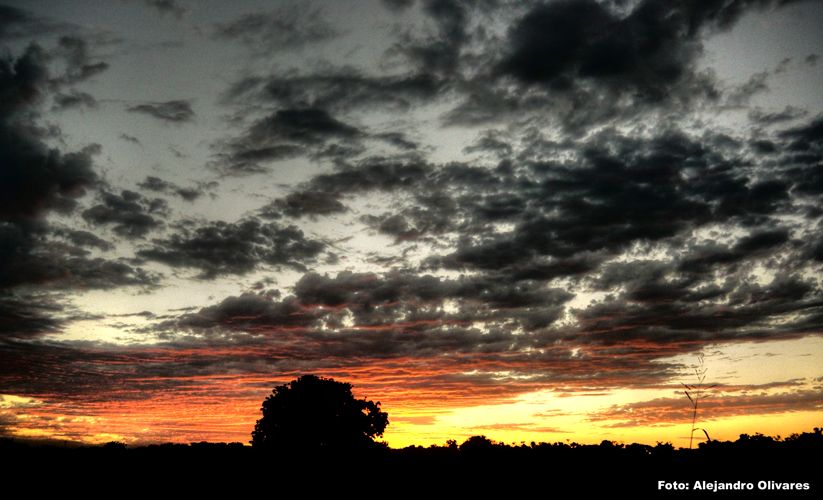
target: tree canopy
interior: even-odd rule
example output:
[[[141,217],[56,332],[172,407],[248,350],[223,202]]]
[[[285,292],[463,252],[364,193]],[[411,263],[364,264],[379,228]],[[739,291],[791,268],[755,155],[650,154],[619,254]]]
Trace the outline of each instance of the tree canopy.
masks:
[[[373,439],[382,435],[388,423],[388,414],[380,410],[380,403],[354,398],[351,384],[311,375],[304,375],[286,384],[275,387],[270,395],[263,401],[261,410],[263,415],[255,424],[251,443],[254,447],[308,451],[362,450],[374,445]]]

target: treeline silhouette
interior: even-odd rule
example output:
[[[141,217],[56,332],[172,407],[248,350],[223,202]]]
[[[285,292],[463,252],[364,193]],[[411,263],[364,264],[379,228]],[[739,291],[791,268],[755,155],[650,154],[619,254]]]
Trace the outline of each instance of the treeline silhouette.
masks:
[[[744,435],[732,442],[708,441],[693,449],[677,449],[668,442],[652,446],[604,441],[597,445],[570,443],[499,443],[479,434],[459,443],[450,439],[443,445],[394,449],[379,441],[390,419],[379,403],[354,397],[351,384],[308,374],[274,388],[262,404],[262,417],[256,422],[249,447],[241,443],[155,444],[137,447],[114,442],[94,447],[8,439],[0,440],[0,472],[16,484],[30,485],[41,497],[44,489],[63,496],[70,491],[88,496],[91,491],[132,497],[140,489],[150,497],[171,492],[189,497],[196,493],[211,497],[220,492],[230,498],[288,495],[301,497],[396,496],[408,498],[412,492],[428,497],[500,494],[507,499],[520,494],[548,498],[578,498],[597,493],[597,498],[633,498],[695,496],[696,481],[763,484],[771,488],[722,492],[723,496],[788,498],[819,497],[820,458],[823,453],[823,428],[777,439],[760,434]],[[800,490],[785,491],[782,484],[801,485]],[[782,485],[776,492],[772,484]]]
[[[693,481],[807,483],[810,489],[790,492],[774,491],[714,492],[723,496],[786,498],[820,497],[820,458],[823,454],[823,429],[819,428],[784,438],[742,434],[737,440],[703,442],[695,449],[679,449],[666,442],[652,446],[604,441],[596,445],[569,443],[499,443],[482,436],[473,436],[460,443],[451,439],[443,445],[412,446],[394,450],[382,443],[355,451],[318,451],[315,447],[306,453],[290,448],[286,452],[234,443],[153,444],[144,446],[128,446],[117,441],[97,446],[71,446],[11,439],[0,439],[0,456],[9,477],[48,478],[62,484],[92,475],[97,481],[117,479],[130,482],[140,478],[183,490],[225,488],[254,488],[269,480],[292,482],[301,477],[315,478],[296,483],[306,491],[346,489],[362,484],[402,485],[404,490],[436,488],[440,491],[459,491],[523,493],[536,486],[548,493],[573,495],[578,493],[633,494],[637,497],[684,497],[713,493],[692,491]],[[688,483],[689,491],[659,490],[660,480]]]

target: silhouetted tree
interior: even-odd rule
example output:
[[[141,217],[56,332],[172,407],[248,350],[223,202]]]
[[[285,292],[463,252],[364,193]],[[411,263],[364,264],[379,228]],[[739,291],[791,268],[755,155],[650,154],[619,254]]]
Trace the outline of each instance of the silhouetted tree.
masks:
[[[264,416],[256,422],[251,443],[254,447],[296,450],[304,452],[355,450],[364,450],[374,445],[373,438],[381,436],[388,424],[388,414],[380,410],[380,403],[354,398],[351,384],[311,375],[304,375],[286,384],[274,388],[273,392],[264,400],[261,410]]]

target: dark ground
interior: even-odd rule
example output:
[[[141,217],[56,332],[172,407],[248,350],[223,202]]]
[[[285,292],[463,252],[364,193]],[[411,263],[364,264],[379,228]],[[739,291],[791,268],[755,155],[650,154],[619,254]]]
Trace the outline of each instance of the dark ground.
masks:
[[[366,498],[469,495],[548,498],[682,498],[701,497],[724,498],[823,498],[821,468],[823,453],[823,428],[777,440],[763,435],[743,436],[735,442],[702,443],[698,450],[677,450],[668,445],[623,445],[606,442],[596,445],[557,444],[504,445],[476,436],[459,445],[424,448],[412,447],[397,450],[380,447],[359,453],[270,452],[237,444],[195,443],[188,445],[154,445],[134,448],[115,443],[94,447],[65,446],[0,439],[3,484],[19,488],[21,493],[53,495],[78,494],[94,497],[200,495],[235,498],[259,497],[308,498],[347,497],[352,494]],[[753,482],[752,491],[693,491],[694,481]],[[808,484],[809,489],[793,490],[757,488],[760,481]],[[658,481],[686,483],[688,490],[658,489]]]

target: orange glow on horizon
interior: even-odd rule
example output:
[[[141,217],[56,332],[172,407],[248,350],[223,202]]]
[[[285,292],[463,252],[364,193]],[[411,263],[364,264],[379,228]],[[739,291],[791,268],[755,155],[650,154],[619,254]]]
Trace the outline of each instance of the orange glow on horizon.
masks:
[[[449,439],[461,440],[479,434],[504,443],[555,442],[598,443],[603,440],[646,443],[670,442],[677,446],[687,446],[692,410],[682,393],[679,379],[628,388],[616,377],[612,389],[607,388],[608,374],[603,372],[594,387],[587,378],[572,378],[551,387],[534,379],[516,375],[517,362],[472,360],[472,364],[457,362],[459,355],[439,358],[374,360],[315,372],[322,376],[352,383],[356,396],[381,402],[382,409],[389,413],[390,424],[383,438],[391,447],[442,445]],[[104,393],[70,397],[60,394],[0,395],[0,418],[6,425],[5,434],[22,438],[48,438],[94,443],[117,441],[133,444],[168,442],[186,443],[203,441],[248,443],[255,421],[259,418],[261,402],[274,387],[301,375],[295,372],[269,376],[245,374],[134,377]],[[698,416],[698,427],[706,428],[714,440],[734,440],[743,432],[785,436],[823,426],[823,387],[820,383],[818,346],[823,345],[821,338],[746,346],[728,345],[717,349],[735,356],[716,356],[709,361],[712,383],[720,383],[705,399]],[[781,381],[761,360],[760,353],[781,352]],[[151,357],[173,362],[182,353],[150,349]],[[229,349],[216,349],[208,354],[230,355]],[[207,354],[194,349],[187,355]]]

